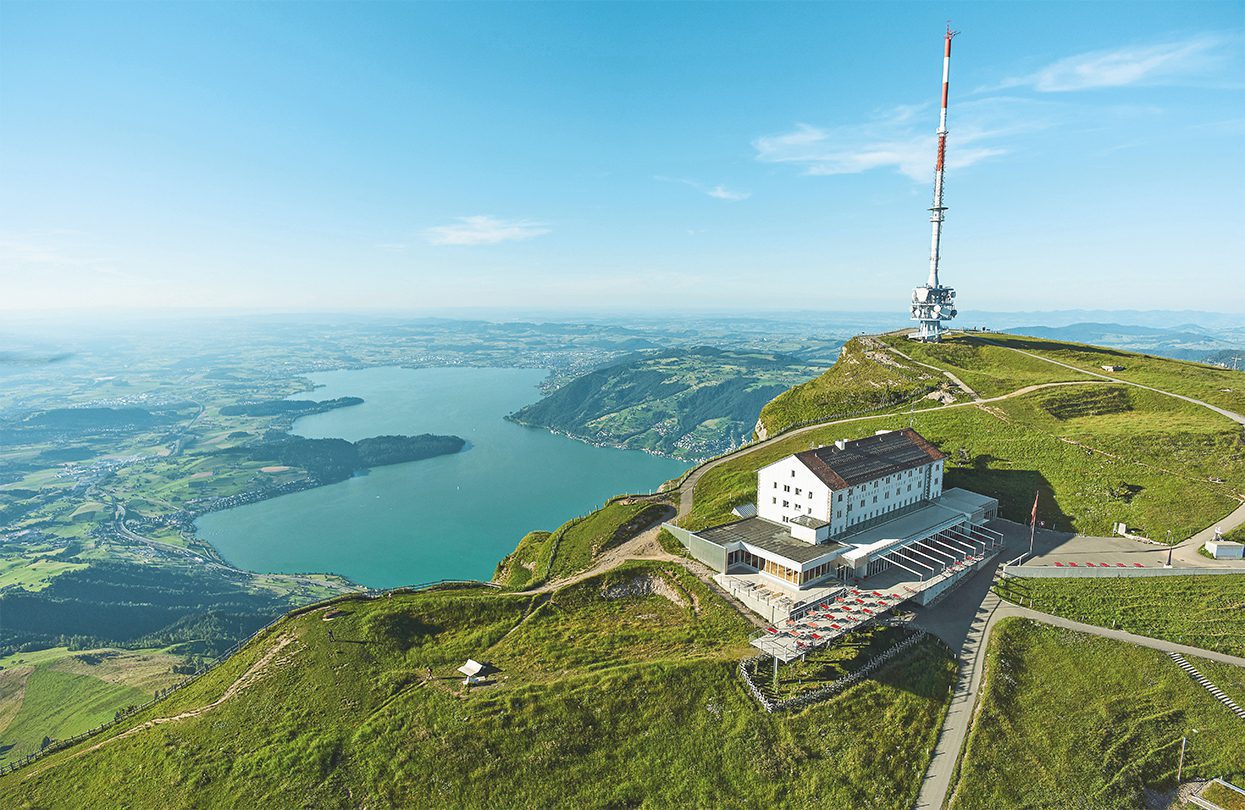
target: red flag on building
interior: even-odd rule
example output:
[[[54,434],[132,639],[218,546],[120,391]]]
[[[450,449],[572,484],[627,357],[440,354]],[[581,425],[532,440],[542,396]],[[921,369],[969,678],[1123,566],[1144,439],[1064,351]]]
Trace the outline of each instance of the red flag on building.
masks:
[[[1036,516],[1038,504],[1038,500],[1039,494],[1035,492],[1035,499],[1031,515],[1031,526],[1036,524]]]

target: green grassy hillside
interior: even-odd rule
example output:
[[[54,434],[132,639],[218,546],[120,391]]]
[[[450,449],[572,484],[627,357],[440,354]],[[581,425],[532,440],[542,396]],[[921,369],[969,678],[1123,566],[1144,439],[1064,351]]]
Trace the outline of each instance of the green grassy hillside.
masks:
[[[655,451],[681,458],[698,459],[721,453],[751,436],[760,408],[777,394],[825,369],[792,357],[755,352],[735,352],[703,347],[668,352],[640,354],[574,379],[541,400],[518,411],[512,418],[520,423],[551,428],[596,443]]]
[[[1153,578],[1036,579],[1008,578],[1000,581],[997,590],[1004,598],[1038,610],[1089,624],[1120,629],[1138,634],[1245,657],[1245,576],[1214,575],[1208,576]]]
[[[945,705],[950,682],[948,658],[923,645],[825,703],[796,713],[767,715],[746,695],[734,670],[750,626],[679,566],[632,565],[551,595],[525,596],[472,587],[342,602],[330,623],[319,610],[284,621],[199,682],[133,720],[87,747],[61,752],[0,780],[0,804],[10,807],[76,807],[85,795],[101,806],[436,806],[826,806],[909,808],[915,796]],[[489,684],[466,690],[454,669],[470,656],[498,667]],[[145,726],[145,720],[178,716],[182,718]]]
[[[820,376],[787,390],[766,404],[760,413],[759,421],[765,436],[772,436],[791,426],[811,421],[882,409],[911,401],[945,385],[949,381],[937,371],[929,369],[889,352],[878,338],[856,337],[846,343],[838,360],[832,368]]]
[[[673,516],[673,510],[661,503],[614,501],[586,516],[568,521],[553,532],[531,532],[522,539],[514,551],[499,563],[493,580],[513,589],[536,587],[551,579],[558,579],[588,569],[601,553],[633,537],[647,527],[668,516]]]
[[[1132,810],[1142,805],[1144,788],[1170,789],[1174,784],[1182,734],[1190,737],[1183,778],[1221,776],[1237,782],[1245,775],[1245,747],[1240,745],[1242,722],[1161,652],[1014,618],[997,624],[991,638],[979,716],[969,738],[952,807],[959,810],[1011,807],[1091,807],[1097,810]],[[1237,681],[1219,684],[1226,690],[1240,689],[1239,668],[1211,666],[1195,658],[1191,663],[1218,678],[1227,670],[1237,671]]]
[[[1199,364],[1083,344],[997,333],[951,335],[939,344],[918,343],[896,334],[851,340],[837,364],[823,375],[780,395],[762,409],[761,421],[770,436],[793,424],[830,419],[871,408],[917,401],[920,408],[934,404],[919,399],[936,387],[942,387],[960,399],[967,397],[958,387],[948,387],[944,372],[949,372],[982,397],[999,396],[1029,385],[1098,379],[1094,374],[1140,383],[1198,399],[1240,413],[1245,411],[1245,373]],[[1121,372],[1104,372],[1103,365],[1124,366]],[[1041,358],[1074,366],[1069,369]]]
[[[39,750],[44,739],[62,740],[89,730],[112,718],[117,708],[144,703],[157,691],[183,678],[172,671],[181,658],[162,651],[130,651],[107,649],[72,651],[62,647],[28,653],[17,653],[0,660],[0,765]]]
[[[1041,390],[988,404],[901,413],[817,428],[783,440],[710,469],[697,484],[694,510],[684,523],[693,528],[727,521],[734,505],[755,498],[755,470],[793,452],[910,424],[947,453],[947,486],[960,486],[999,498],[1004,517],[1026,519],[1036,491],[1041,493],[1038,517],[1057,528],[1091,534],[1109,534],[1113,523],[1122,521],[1159,540],[1170,530],[1177,539],[1189,535],[1233,510],[1245,492],[1245,438],[1239,426],[1209,410],[1161,394],[1099,381]]]

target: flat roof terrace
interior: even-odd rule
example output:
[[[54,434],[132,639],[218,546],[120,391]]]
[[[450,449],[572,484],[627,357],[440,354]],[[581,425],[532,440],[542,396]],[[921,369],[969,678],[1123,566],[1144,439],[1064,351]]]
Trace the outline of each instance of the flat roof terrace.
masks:
[[[812,544],[793,539],[787,526],[757,517],[753,517],[696,532],[697,536],[714,544],[725,547],[738,543],[743,543],[763,551],[801,565],[841,552],[846,546],[835,542]]]

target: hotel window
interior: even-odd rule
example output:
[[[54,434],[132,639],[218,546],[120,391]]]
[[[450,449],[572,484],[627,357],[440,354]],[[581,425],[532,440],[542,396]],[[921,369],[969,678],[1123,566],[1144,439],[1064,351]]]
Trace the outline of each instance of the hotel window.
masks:
[[[776,504],[777,502],[777,498],[775,497],[776,498],[772,498],[772,503]]]
[[[837,493],[837,500],[842,503],[843,498],[843,494],[844,493],[841,492]]]
[[[788,485],[784,485],[783,490],[784,488],[784,492],[790,492],[792,488]]]
[[[785,500],[782,503],[782,504],[784,508],[788,508],[790,506],[789,501]]]
[[[794,494],[798,496],[802,494],[802,489],[798,487],[794,489]]]
[[[776,490],[777,486],[778,486],[776,481],[774,481],[773,484],[773,488],[775,488]]]
[[[872,501],[872,502],[876,504],[878,500],[878,496],[876,495],[874,495]]]

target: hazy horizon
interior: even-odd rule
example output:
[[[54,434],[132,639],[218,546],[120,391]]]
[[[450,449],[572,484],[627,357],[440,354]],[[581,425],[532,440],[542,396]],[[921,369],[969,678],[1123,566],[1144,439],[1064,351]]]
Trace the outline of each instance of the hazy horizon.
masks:
[[[909,292],[928,272],[929,204],[944,28],[948,17],[960,31],[952,58],[943,280],[957,289],[962,313],[1078,308],[1244,310],[1245,112],[1245,2],[1086,4],[264,4],[4,3],[0,7],[0,275],[2,312],[234,309],[269,311],[788,311],[792,304],[830,311],[904,311]]]

